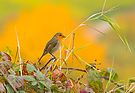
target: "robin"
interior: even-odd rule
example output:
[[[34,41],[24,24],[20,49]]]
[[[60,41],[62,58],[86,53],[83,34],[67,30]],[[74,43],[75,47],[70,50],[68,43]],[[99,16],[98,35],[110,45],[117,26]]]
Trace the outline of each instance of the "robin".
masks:
[[[60,50],[62,39],[66,37],[61,33],[56,33],[53,37],[46,45],[43,53],[38,62],[41,64],[40,61],[42,58],[44,56],[49,53],[50,54],[55,58],[57,58],[52,54],[56,53],[59,49]]]

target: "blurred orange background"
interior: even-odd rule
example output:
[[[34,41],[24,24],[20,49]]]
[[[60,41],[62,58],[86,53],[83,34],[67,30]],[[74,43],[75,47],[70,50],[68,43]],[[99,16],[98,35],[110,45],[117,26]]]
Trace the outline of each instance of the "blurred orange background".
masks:
[[[88,18],[92,14],[102,11],[102,7],[105,0],[97,0],[91,1],[86,0],[80,1],[82,0],[55,1],[49,1],[39,0],[35,1],[29,0],[30,1],[24,0],[4,0],[6,1],[1,0],[0,3],[0,42],[1,42],[0,51],[6,51],[6,45],[12,50],[12,54],[15,55],[17,48],[17,39],[15,29],[16,28],[19,40],[22,59],[29,60],[33,62],[37,62],[39,57],[42,55],[45,46],[48,41],[52,38],[55,33],[60,32],[64,33],[66,36],[70,34],[74,28],[78,26],[82,22]],[[75,48],[74,50],[79,48],[89,43],[89,45],[78,51],[74,53],[88,63],[91,63],[97,60],[96,64],[101,63],[101,65],[97,67],[103,69],[108,67],[112,67],[112,61],[113,63],[113,67],[117,72],[121,80],[122,79],[129,78],[135,76],[134,73],[135,59],[129,51],[118,37],[114,30],[105,22],[98,20],[89,21],[85,23],[98,29],[104,33],[108,36],[114,37],[116,38],[110,38],[103,35],[91,28],[86,26],[79,27],[75,32]],[[116,0],[106,2],[105,11],[119,4],[118,8],[114,11],[107,13],[107,15],[111,18],[117,23],[118,23],[123,30],[126,36],[132,51],[135,55],[134,31],[135,27],[134,25],[135,19],[134,20],[135,12],[135,5],[134,7],[135,1],[133,0],[128,1]],[[79,62],[79,61],[74,58],[72,63],[72,55],[66,62],[68,67],[72,67],[84,69],[84,68]],[[43,57],[42,62],[44,63],[50,58],[49,54]],[[66,46],[68,47],[70,42],[70,38],[73,39],[70,36]],[[63,53],[62,57],[65,58],[64,53],[65,48],[62,52]],[[59,52],[54,55],[59,56]],[[80,76],[77,73],[76,77]],[[84,63],[81,64],[85,66]],[[65,41],[62,43],[65,43],[66,39]],[[70,49],[72,45],[71,43]],[[79,73],[81,72],[76,72]]]

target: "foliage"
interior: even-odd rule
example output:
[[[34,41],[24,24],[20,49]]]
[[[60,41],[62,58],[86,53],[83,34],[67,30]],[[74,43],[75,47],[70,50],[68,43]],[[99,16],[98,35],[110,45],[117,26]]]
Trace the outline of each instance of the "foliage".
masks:
[[[3,52],[0,52],[0,59],[3,61],[1,62],[0,63],[1,68],[0,73],[0,92],[7,92],[30,93],[39,93],[46,92],[61,93],[65,92],[66,93],[90,93],[94,92],[96,93],[111,92],[115,92],[119,93],[123,91],[123,92],[127,91],[132,92],[129,90],[122,87],[125,86],[121,83],[117,83],[120,82],[124,82],[121,80],[122,81],[117,81],[118,79],[118,75],[114,69],[112,68],[108,68],[105,70],[98,70],[95,63],[91,63],[88,65],[86,65],[86,69],[84,73],[87,73],[87,84],[85,84],[80,81],[81,79],[82,78],[77,78],[79,79],[75,80],[72,78],[67,79],[67,76],[60,70],[56,66],[53,70],[51,69],[50,68],[50,73],[46,76],[44,75],[40,72],[38,67],[30,61],[29,60],[24,64],[23,65],[23,74],[21,77],[18,70],[14,69],[15,66],[16,68],[16,65],[13,66],[9,55]],[[128,86],[131,87],[135,82],[134,78],[130,78],[132,79],[127,79],[123,81],[129,80]],[[111,90],[109,87],[110,85],[115,86],[114,89]],[[18,68],[20,66],[18,65],[17,65]],[[4,57],[3,55],[4,53]]]
[[[11,57],[15,57],[12,53],[8,46],[6,47],[8,53],[7,53],[0,51],[0,78],[0,92],[13,93],[47,93],[45,92],[54,93],[94,93],[115,92],[119,93],[123,92],[131,92],[131,93],[135,86],[135,82],[134,78],[131,78],[123,80],[118,81],[118,75],[114,69],[112,68],[108,68],[104,70],[100,70],[96,68],[96,64],[94,63],[88,63],[86,62],[78,56],[75,55],[75,52],[80,50],[80,49],[84,48],[90,44],[86,45],[74,50],[74,31],[81,26],[87,25],[85,26],[88,26],[85,21],[98,19],[109,23],[109,24],[114,30],[117,34],[124,45],[128,48],[130,52],[132,52],[130,48],[124,33],[122,29],[120,28],[118,24],[104,14],[113,9],[117,7],[116,6],[111,9],[107,11],[98,13],[94,14],[84,21],[70,33],[67,37],[68,37],[73,34],[73,48],[71,49],[65,46],[64,46],[67,50],[69,54],[64,61],[66,65],[66,61],[70,55],[71,54],[76,57],[79,61],[83,62],[87,65],[86,66],[84,70],[81,69],[69,68],[73,70],[81,71],[87,74],[87,84],[82,83],[81,80],[83,77],[83,75],[76,80],[72,78],[68,78],[66,74],[65,75],[62,69],[63,69],[60,64],[60,69],[56,64],[55,66],[51,65],[47,69],[47,71],[43,74],[42,70],[46,67],[40,68],[36,64],[29,60],[25,62],[20,62],[20,64],[13,63]],[[123,39],[120,35],[116,29],[113,25],[114,24],[119,28],[123,35]],[[129,82],[126,86],[126,88],[123,86],[125,86],[123,82],[127,81],[128,80]],[[98,30],[94,28],[92,29],[94,29],[104,35],[106,35],[105,34]],[[52,59],[52,61],[56,61],[56,60]],[[69,67],[66,68],[68,71]],[[18,49],[20,49],[20,48],[18,45]],[[46,65],[45,63],[45,67],[48,63],[48,61]],[[50,58],[49,62],[51,61],[51,60]],[[93,28],[90,26],[89,26],[89,27]],[[19,45],[19,41],[18,44]]]

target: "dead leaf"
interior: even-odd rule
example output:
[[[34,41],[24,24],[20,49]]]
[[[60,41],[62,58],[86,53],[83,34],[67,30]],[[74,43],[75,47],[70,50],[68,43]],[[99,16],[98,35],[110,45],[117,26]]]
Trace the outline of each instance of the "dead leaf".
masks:
[[[11,61],[11,59],[10,55],[4,52],[2,52],[0,51],[1,58],[0,56],[1,59],[2,57],[2,61]]]
[[[62,71],[58,70],[59,69],[55,69],[52,74],[52,79],[54,82],[59,81],[61,81],[63,83],[67,78]]]

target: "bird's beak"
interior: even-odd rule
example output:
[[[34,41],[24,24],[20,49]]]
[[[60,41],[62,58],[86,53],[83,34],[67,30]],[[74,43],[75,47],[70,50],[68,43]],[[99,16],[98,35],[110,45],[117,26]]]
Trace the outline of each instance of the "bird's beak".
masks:
[[[63,38],[66,38],[66,36],[63,36]]]

